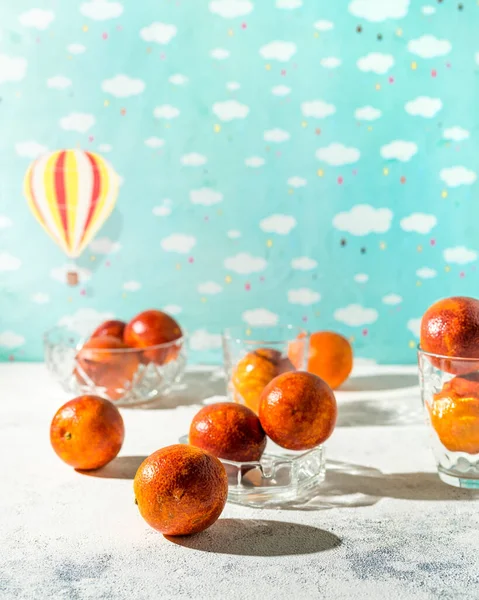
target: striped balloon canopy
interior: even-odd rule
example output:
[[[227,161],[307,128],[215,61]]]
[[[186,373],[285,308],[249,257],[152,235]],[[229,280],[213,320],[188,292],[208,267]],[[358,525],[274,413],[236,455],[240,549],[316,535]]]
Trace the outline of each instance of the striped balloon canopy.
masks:
[[[30,166],[24,178],[24,190],[30,209],[37,220],[49,235],[63,250],[71,258],[77,258],[94,238],[113,210],[118,195],[119,178],[113,169],[102,157],[97,154],[80,150],[61,150],[40,156]]]

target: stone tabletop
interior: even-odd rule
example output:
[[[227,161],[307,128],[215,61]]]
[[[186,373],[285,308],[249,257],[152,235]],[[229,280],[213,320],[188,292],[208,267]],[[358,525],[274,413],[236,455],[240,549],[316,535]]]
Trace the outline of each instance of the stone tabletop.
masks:
[[[192,416],[204,400],[224,394],[224,382],[218,370],[206,368],[191,369],[173,394],[149,410],[122,410],[126,427],[126,440],[118,459],[92,475],[79,474],[59,461],[49,446],[49,423],[56,409],[69,398],[48,375],[42,364],[9,364],[0,366],[1,401],[0,408],[0,599],[5,600],[146,600],[167,599],[220,600],[385,599],[479,599],[479,493],[449,487],[438,480],[423,421],[415,367],[360,366],[338,396],[339,416],[338,427],[327,445],[328,473],[325,483],[307,498],[273,509],[252,509],[228,503],[220,520],[209,530],[196,536],[169,541],[146,525],[134,505],[132,479],[142,458],[161,447],[176,442],[187,430]]]

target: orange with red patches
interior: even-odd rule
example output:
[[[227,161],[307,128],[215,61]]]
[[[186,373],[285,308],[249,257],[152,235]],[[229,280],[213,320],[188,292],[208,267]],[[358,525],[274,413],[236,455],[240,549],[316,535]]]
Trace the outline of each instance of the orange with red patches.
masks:
[[[118,338],[121,341],[123,341],[123,336],[126,323],[120,320],[110,320],[106,321],[97,327],[90,337],[92,338],[97,337],[103,337],[105,336]]]
[[[434,304],[425,312],[421,323],[420,342],[421,350],[446,357],[467,358],[479,358],[479,300],[467,297],[453,297],[440,300]],[[456,374],[462,374],[479,369],[479,362],[470,361],[470,363],[438,358],[430,357],[431,362],[440,369]]]
[[[259,461],[264,451],[266,444],[266,435],[256,414],[246,406],[229,402],[222,402],[203,407],[194,417],[190,427],[189,436],[189,443],[205,450],[217,457],[238,462],[244,462]]]
[[[50,441],[55,452],[65,463],[77,469],[88,470],[100,468],[116,457],[122,446],[124,438],[124,424],[120,413],[116,407],[109,401],[96,396],[85,395],[77,397],[63,405],[54,416],[50,428]]]
[[[455,377],[450,381],[445,383],[440,393],[434,395],[433,403],[428,407],[432,425],[436,432],[442,444],[450,451],[474,454],[479,454],[479,373],[475,372],[464,376]]]
[[[141,515],[150,526],[164,534],[173,536],[194,534],[204,530],[213,524],[219,517],[225,505],[228,491],[228,482],[225,468],[217,458],[201,449],[193,446],[177,444],[156,451],[141,464],[135,476],[134,483],[135,498]]]
[[[125,327],[123,339],[128,346],[144,349],[155,346],[172,342],[182,337],[182,331],[177,321],[167,314],[158,310],[147,310],[135,316]],[[166,348],[158,348],[144,351],[142,361],[143,363],[153,362],[159,365],[167,363],[176,358],[182,345],[172,345]]]
[[[294,366],[288,357],[283,357],[281,353],[277,350],[269,348],[260,348],[256,350],[248,353],[239,361],[233,374],[232,381],[233,385],[238,401],[244,401],[245,405],[257,413],[259,409],[259,398],[264,388],[273,378],[282,373],[294,370]]]
[[[347,380],[351,372],[353,364],[353,353],[351,345],[347,339],[341,335],[337,333],[329,331],[318,331],[310,335],[310,346],[308,364],[308,371],[318,376],[326,382],[331,388],[336,389]]]
[[[118,338],[109,336],[94,337],[86,342],[77,355],[77,367],[74,373],[81,384],[85,383],[85,375],[97,386],[106,388],[106,393],[110,399],[116,400],[122,397],[136,374],[140,361],[138,353],[131,349]]]
[[[307,450],[313,448],[327,440],[333,432],[337,417],[337,406],[335,396],[328,384],[314,374],[302,371],[296,371],[283,374],[277,377],[266,386],[261,394],[259,410],[259,417],[266,434],[276,443],[285,448],[293,450]]]

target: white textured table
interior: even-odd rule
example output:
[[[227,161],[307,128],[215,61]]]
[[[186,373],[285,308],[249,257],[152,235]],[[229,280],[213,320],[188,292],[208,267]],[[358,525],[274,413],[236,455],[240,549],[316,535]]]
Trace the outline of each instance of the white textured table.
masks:
[[[204,398],[223,393],[224,384],[218,374],[205,370],[187,374],[184,385],[163,406],[151,411],[123,410],[127,434],[120,457],[94,476],[80,475],[59,461],[49,446],[49,423],[54,412],[67,398],[47,374],[43,365],[0,365],[1,398],[0,411],[0,599],[151,600],[171,598],[261,600],[324,598],[330,599],[442,599],[479,598],[479,495],[445,486],[437,478],[422,417],[414,367],[361,367],[347,385],[348,391],[339,393],[339,424],[327,447],[330,468],[326,483],[304,503],[273,510],[251,509],[228,504],[220,520],[207,532],[173,543],[148,527],[133,504],[132,479],[142,457],[161,447],[176,442]]]

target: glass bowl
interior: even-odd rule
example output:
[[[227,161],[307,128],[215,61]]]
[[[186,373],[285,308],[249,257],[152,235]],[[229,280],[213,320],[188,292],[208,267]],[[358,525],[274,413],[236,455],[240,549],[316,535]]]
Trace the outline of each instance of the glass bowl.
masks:
[[[326,473],[325,452],[323,445],[304,452],[296,452],[283,449],[268,440],[267,447],[260,461],[243,463],[220,459],[225,467],[228,477],[229,486],[228,493],[228,501],[246,506],[261,507],[294,501],[300,498],[309,490],[318,486],[324,481]],[[188,444],[188,436],[182,436],[179,441],[184,444]]]
[[[86,394],[94,394],[112,401],[118,406],[144,405],[169,392],[172,386],[181,379],[186,365],[186,345],[184,335],[175,341],[146,348],[104,349],[91,348],[80,350],[89,336],[84,336],[68,327],[59,326],[47,332],[44,336],[44,348],[45,362],[49,371],[67,392],[77,395]],[[97,324],[88,329],[92,332]]]
[[[418,347],[419,376],[422,398],[430,431],[433,451],[440,479],[446,483],[457,487],[479,489],[479,358],[469,358],[447,357],[426,352]]]

